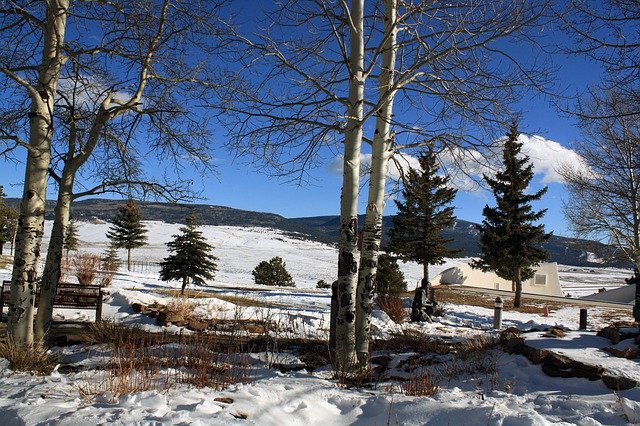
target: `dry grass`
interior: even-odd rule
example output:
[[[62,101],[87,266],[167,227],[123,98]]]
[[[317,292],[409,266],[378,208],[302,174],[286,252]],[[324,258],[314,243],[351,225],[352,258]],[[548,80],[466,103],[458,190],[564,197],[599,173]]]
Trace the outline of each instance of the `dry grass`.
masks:
[[[101,259],[99,255],[84,253],[77,253],[71,260],[72,270],[80,285],[92,285],[100,267]]]
[[[7,255],[0,255],[0,268],[7,268],[11,265],[13,260],[11,256]]]
[[[403,300],[397,296],[391,295],[379,295],[375,300],[375,302],[383,312],[384,311],[395,323],[401,324],[405,322],[407,317],[407,313],[404,307]]]
[[[248,297],[237,295],[221,294],[210,291],[202,290],[193,290],[185,289],[184,295],[180,293],[180,290],[163,289],[153,290],[159,294],[167,295],[173,297],[179,297],[191,299],[214,298],[232,303],[238,306],[245,307],[278,308],[288,308],[291,306],[284,303],[279,303],[269,302],[256,298]]]
[[[424,371],[418,374],[413,374],[407,381],[402,384],[402,389],[405,394],[411,396],[435,396],[440,390],[437,380],[433,377],[431,373],[427,371]]]
[[[434,288],[436,300],[439,302],[461,305],[466,305],[493,308],[495,304],[495,300],[496,296],[473,291],[466,291],[460,288],[450,288],[441,286]],[[525,313],[541,314],[545,306],[552,310],[571,305],[569,298],[566,303],[562,303],[526,298],[522,300],[522,306],[519,308],[513,308],[513,297],[509,296],[506,297],[502,296],[504,304],[504,310]]]
[[[170,300],[164,308],[165,312],[169,313],[177,317],[186,318],[192,315],[193,311],[198,305],[196,303],[185,297],[177,297]]]
[[[47,375],[51,373],[59,360],[50,354],[46,349],[33,345],[18,345],[9,340],[0,344],[0,358],[8,359],[10,368],[15,371],[26,371],[35,373],[41,375]]]
[[[182,341],[178,344],[165,344],[165,335],[150,333],[135,327],[127,327],[107,322],[93,325],[94,340],[109,343],[111,348],[109,356],[102,367],[94,372],[87,372],[77,385],[81,397],[90,399],[101,394],[113,399],[126,394],[148,390],[165,390],[177,383],[188,383],[198,387],[209,387],[220,391],[232,384],[250,382],[247,363],[243,356],[236,353],[239,343],[235,346],[228,341],[223,344],[216,338],[205,336],[181,336]]]

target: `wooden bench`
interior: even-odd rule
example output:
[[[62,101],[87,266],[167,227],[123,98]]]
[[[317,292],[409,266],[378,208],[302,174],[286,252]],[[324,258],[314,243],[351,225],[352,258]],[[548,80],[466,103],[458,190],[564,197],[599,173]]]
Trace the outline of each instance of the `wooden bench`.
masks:
[[[95,322],[101,321],[102,311],[102,290],[101,286],[95,285],[84,285],[65,283],[59,283],[56,290],[53,307],[64,308],[95,309]],[[11,281],[2,281],[2,290],[0,293],[0,314],[2,313],[5,304],[9,302]],[[39,299],[39,288],[35,300],[36,306]]]

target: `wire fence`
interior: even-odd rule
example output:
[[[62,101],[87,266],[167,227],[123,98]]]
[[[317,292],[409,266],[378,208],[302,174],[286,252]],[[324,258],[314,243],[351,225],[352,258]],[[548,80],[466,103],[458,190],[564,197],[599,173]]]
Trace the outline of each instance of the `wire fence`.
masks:
[[[118,266],[118,271],[123,272],[129,271],[130,272],[145,274],[159,274],[160,270],[160,266],[159,262],[148,261],[140,260],[132,260],[129,269],[126,261],[120,261]]]

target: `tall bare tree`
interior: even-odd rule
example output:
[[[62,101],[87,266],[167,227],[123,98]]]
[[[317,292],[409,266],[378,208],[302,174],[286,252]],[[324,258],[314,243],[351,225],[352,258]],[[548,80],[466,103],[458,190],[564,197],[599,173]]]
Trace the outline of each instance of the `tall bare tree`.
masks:
[[[343,1],[307,0],[286,3],[271,16],[273,25],[253,36],[235,36],[244,48],[244,89],[228,94],[222,119],[229,131],[231,145],[241,154],[250,155],[277,175],[303,174],[323,160],[323,155],[336,155],[344,142],[338,301],[341,305],[338,316],[338,328],[348,324],[337,338],[339,358],[353,360],[355,352],[352,322],[355,313],[353,283],[358,264],[354,237],[357,227],[355,210],[344,211],[346,195],[356,193],[359,180],[350,178],[357,163],[350,133],[356,124],[359,131],[367,130],[369,121],[376,121],[373,137],[361,139],[372,145],[372,170],[360,273],[357,309],[363,309],[358,333],[361,337],[357,352],[367,353],[369,315],[382,217],[388,161],[398,149],[411,149],[436,140],[453,154],[460,149],[485,145],[488,139],[480,130],[504,121],[500,118],[508,99],[517,99],[517,90],[524,85],[539,85],[543,79],[534,65],[517,60],[496,45],[497,41],[530,28],[544,10],[543,2],[482,2],[471,5],[436,5],[431,3],[407,1],[383,1],[366,3],[362,13],[357,13],[360,2],[352,2],[350,10]],[[353,110],[360,97],[350,97],[350,89],[361,91],[362,112]],[[358,69],[352,62],[363,57],[361,78],[356,77]],[[368,77],[377,77],[378,85],[365,86]],[[362,42],[362,56],[355,47]],[[352,209],[356,198],[350,198],[348,202]]]
[[[211,136],[206,115],[192,106],[193,101],[202,102],[219,84],[207,70],[212,66],[209,62],[217,42],[219,4],[192,2],[165,2],[132,1],[121,7],[102,11],[102,18],[106,24],[101,45],[92,49],[68,47],[67,52],[73,65],[64,74],[57,104],[61,123],[58,138],[64,145],[53,161],[60,169],[57,174],[52,166],[51,173],[58,185],[58,199],[42,284],[35,329],[37,342],[44,341],[51,321],[53,298],[60,275],[60,263],[64,233],[68,223],[71,203],[78,198],[102,192],[145,193],[173,201],[193,198],[194,192],[186,181],[163,182],[158,176],[146,176],[142,163],[151,164],[148,159],[142,160],[143,155],[153,152],[173,168],[184,167],[185,162],[204,171],[210,169],[208,144]],[[90,174],[100,179],[82,179],[92,185],[84,190],[74,191],[74,183],[80,170],[90,160]],[[123,42],[127,34],[136,34]],[[195,55],[197,60],[188,58]]]
[[[478,2],[474,4],[436,5],[404,1],[384,0],[383,22],[378,94],[375,106],[376,123],[372,143],[372,160],[357,291],[357,351],[360,362],[367,360],[372,302],[382,229],[388,161],[397,153],[432,144],[452,154],[492,144],[490,136],[495,124],[503,122],[510,103],[519,97],[518,92],[531,86],[543,88],[546,81],[545,69],[534,61],[519,63],[505,49],[500,47],[498,41],[508,39],[523,41],[543,16],[546,4],[542,2]],[[401,144],[398,139],[408,140],[408,136],[419,139],[415,143]],[[494,60],[501,60],[511,65],[505,67],[494,67]],[[421,108],[411,114],[411,120],[406,120],[407,108]],[[486,140],[477,139],[480,135],[485,135]]]
[[[52,22],[63,27],[60,16],[67,16],[74,29],[58,46],[59,64],[55,70],[55,82],[61,82],[52,88],[47,108],[49,124],[46,143],[40,145],[39,170],[47,170],[57,181],[59,192],[56,214],[43,286],[44,290],[38,317],[38,334],[41,339],[50,314],[49,306],[59,275],[59,258],[71,200],[86,195],[107,190],[126,191],[135,184],[144,191],[151,190],[175,196],[174,189],[157,185],[158,177],[148,179],[143,176],[140,157],[154,151],[163,159],[187,158],[202,165],[208,160],[208,121],[196,104],[216,85],[210,62],[216,43],[219,3],[195,1],[137,0],[126,2],[75,2],[62,8],[57,3],[48,8],[42,23]],[[52,79],[33,77],[33,70],[46,68],[39,65],[26,65],[17,61],[29,49],[46,51],[50,31],[43,27],[42,33],[30,30],[44,6],[45,2],[8,2],[9,7],[0,11],[4,20],[0,35],[8,47],[12,38],[26,40],[31,46],[19,45],[2,58],[4,76],[25,83],[13,89],[19,98],[18,87],[26,87],[30,79],[48,81]],[[11,304],[10,312],[10,329],[19,329],[16,340],[30,343],[36,273],[35,267],[27,266],[28,273],[22,272],[24,261],[18,260],[14,269],[15,288],[29,288],[29,297],[24,296],[24,291],[12,291],[20,305]],[[20,129],[1,121],[0,139],[29,148],[30,159],[34,151],[31,140],[21,140]],[[102,160],[93,162],[91,172],[85,174],[85,190],[74,190],[74,182],[80,169],[98,151]],[[34,245],[25,246],[18,237],[19,260],[27,254],[37,260],[39,254]],[[40,198],[44,202],[45,176],[34,172],[27,162],[27,176],[38,181],[43,194]],[[42,220],[28,229],[39,237],[42,233]],[[46,58],[41,61],[48,66],[52,61]],[[60,161],[51,163],[51,154]]]
[[[581,110],[579,123],[583,133],[581,140],[573,147],[583,160],[582,164],[565,164],[559,171],[566,184],[569,196],[564,205],[564,212],[574,232],[579,235],[592,238],[604,239],[618,247],[635,266],[640,269],[640,114],[636,113],[640,108],[636,98],[625,92],[609,91],[594,96],[589,103],[582,105],[588,109]],[[640,315],[640,298],[637,297],[633,315],[638,319]]]
[[[8,333],[17,344],[30,344],[33,340],[33,308],[37,282],[37,273],[40,245],[43,233],[47,178],[51,155],[51,148],[54,130],[53,112],[57,86],[61,69],[67,59],[64,53],[65,37],[70,2],[66,0],[54,0],[47,2],[4,2],[0,8],[0,32],[3,48],[0,52],[0,72],[10,92],[22,91],[28,95],[29,110],[28,117],[28,137],[20,140],[14,137],[13,141],[27,147],[24,187],[18,223],[15,257],[8,314]]]

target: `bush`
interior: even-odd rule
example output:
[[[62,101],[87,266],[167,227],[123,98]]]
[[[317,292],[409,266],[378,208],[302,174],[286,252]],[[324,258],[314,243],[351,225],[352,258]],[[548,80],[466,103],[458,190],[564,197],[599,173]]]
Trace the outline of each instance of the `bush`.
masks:
[[[100,256],[92,254],[82,253],[83,254],[78,254],[73,258],[72,263],[74,273],[80,285],[90,285],[92,284],[100,266],[101,260]]]
[[[330,284],[323,280],[319,280],[317,283],[316,288],[321,289],[326,289],[331,288],[331,284]]]
[[[50,374],[58,362],[57,358],[49,353],[46,349],[33,345],[26,346],[15,343],[10,339],[0,343],[0,357],[9,361],[9,367],[15,371],[22,371],[33,372],[37,374],[44,375]]]
[[[286,269],[286,265],[282,258],[278,257],[274,257],[268,261],[261,261],[252,272],[256,284],[260,284],[274,286],[286,286],[295,287],[295,283]]]
[[[400,324],[406,322],[407,313],[404,306],[402,299],[396,296],[386,294],[388,295],[381,295],[376,298],[375,302],[381,310],[385,312],[394,322]]]
[[[396,258],[387,254],[381,253],[378,259],[378,267],[376,277],[376,291],[380,294],[388,294],[397,295],[407,291],[407,284],[405,280],[404,275],[400,270]]]

